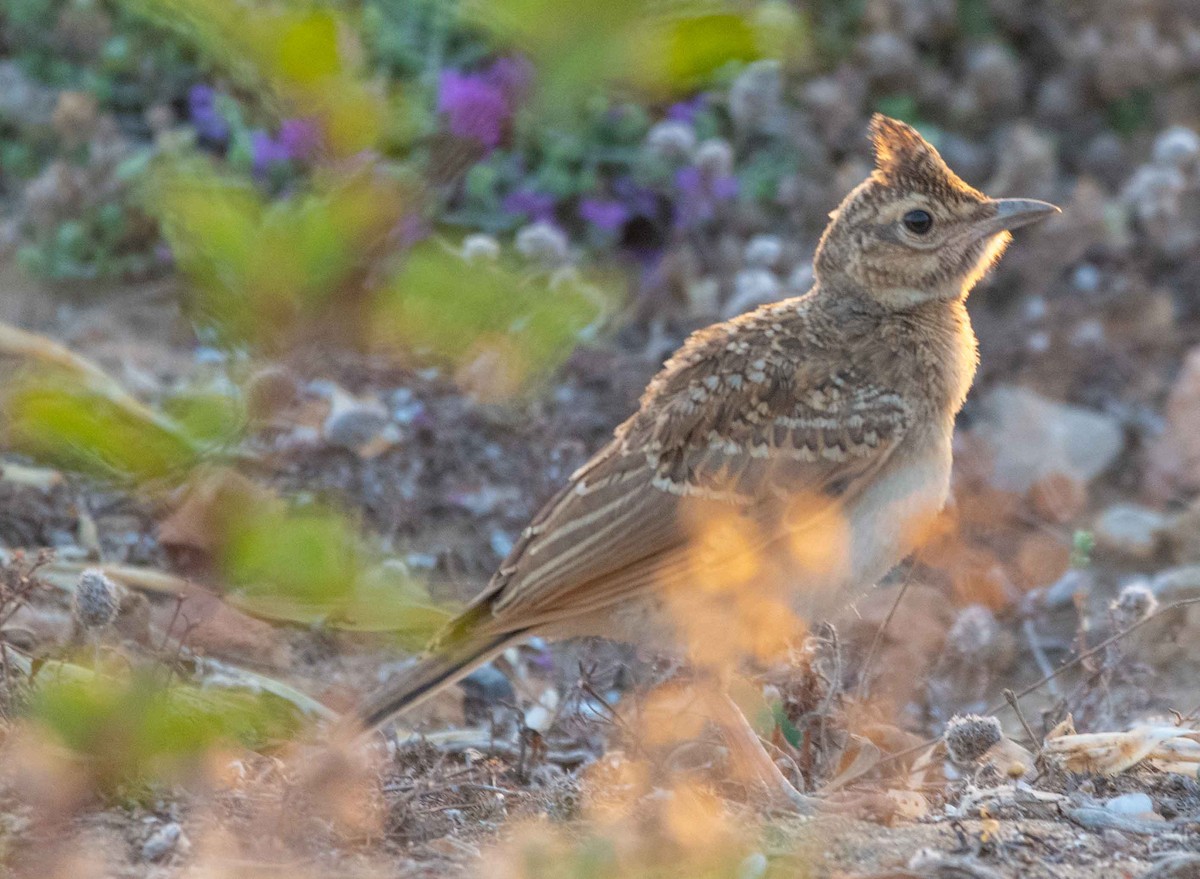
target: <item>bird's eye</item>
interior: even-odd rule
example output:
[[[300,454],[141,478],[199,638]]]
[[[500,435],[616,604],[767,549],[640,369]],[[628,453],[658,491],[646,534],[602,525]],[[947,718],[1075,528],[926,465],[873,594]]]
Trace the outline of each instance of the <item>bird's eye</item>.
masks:
[[[933,224],[933,219],[929,212],[919,209],[915,209],[908,212],[903,216],[902,221],[905,227],[914,234],[923,235],[929,231]]]

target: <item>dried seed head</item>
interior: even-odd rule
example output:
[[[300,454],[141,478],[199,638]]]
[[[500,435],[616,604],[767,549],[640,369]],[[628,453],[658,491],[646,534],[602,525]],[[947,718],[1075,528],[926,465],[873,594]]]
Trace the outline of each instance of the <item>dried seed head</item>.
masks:
[[[979,657],[990,651],[1000,634],[999,626],[991,610],[982,605],[971,605],[962,609],[947,633],[946,645],[948,649],[963,657]]]
[[[98,569],[86,569],[81,573],[75,590],[72,609],[75,619],[84,630],[104,629],[116,620],[120,604],[120,587]]]
[[[967,715],[956,715],[948,721],[943,737],[949,757],[954,763],[965,766],[973,765],[993,746],[1002,739],[1002,730],[999,720],[993,716]]]
[[[527,259],[549,266],[557,266],[566,261],[568,254],[568,242],[563,232],[548,222],[538,222],[527,226],[518,231],[515,243],[517,251]]]
[[[647,134],[645,144],[648,150],[665,159],[681,161],[686,160],[691,154],[696,144],[696,136],[692,127],[684,122],[669,120],[665,120],[654,125]]]
[[[1109,607],[1114,620],[1119,627],[1123,628],[1141,621],[1156,611],[1158,604],[1155,595],[1145,582],[1137,582],[1126,585]]]
[[[697,167],[706,175],[711,178],[726,177],[732,174],[734,163],[734,152],[732,147],[726,140],[719,138],[714,138],[703,141],[696,149],[694,156],[694,161]]]
[[[461,256],[467,263],[490,262],[498,260],[501,254],[501,248],[499,243],[493,236],[483,233],[467,235],[463,240],[461,246]]]

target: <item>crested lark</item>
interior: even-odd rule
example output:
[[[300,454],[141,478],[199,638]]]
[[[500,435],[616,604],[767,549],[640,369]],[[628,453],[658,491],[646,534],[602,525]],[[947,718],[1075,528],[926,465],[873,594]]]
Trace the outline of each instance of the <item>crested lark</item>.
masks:
[[[989,198],[957,178],[930,144],[906,124],[878,115],[870,122],[877,168],[833,213],[815,254],[815,285],[806,295],[767,306],[694,333],[649,385],[635,414],[535,517],[481,595],[437,638],[426,657],[362,706],[357,725],[370,728],[459,678],[512,644],[535,634],[559,637],[598,635],[654,647],[681,645],[698,664],[727,662],[735,651],[753,651],[790,608],[806,618],[849,602],[911,551],[948,496],[953,425],[977,370],[977,346],[965,305],[966,294],[1003,253],[1014,230],[1059,210],[1043,201]],[[759,780],[797,797],[732,704],[717,699],[714,709]]]

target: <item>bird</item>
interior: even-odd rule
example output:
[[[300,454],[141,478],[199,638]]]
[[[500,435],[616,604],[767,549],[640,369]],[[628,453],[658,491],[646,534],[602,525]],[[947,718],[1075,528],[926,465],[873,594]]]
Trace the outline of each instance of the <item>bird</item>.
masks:
[[[852,603],[913,550],[948,499],[954,425],[977,370],[978,350],[965,302],[969,292],[1004,253],[1013,231],[1060,211],[1048,202],[1019,198],[990,198],[957,177],[929,142],[905,122],[877,114],[868,123],[876,166],[831,214],[814,254],[812,289],[694,332],[651,380],[635,412],[536,514],[484,589],[433,641],[421,659],[365,699],[349,723],[354,732],[375,729],[525,639],[598,636],[683,655],[697,664],[724,664],[742,650],[755,651],[792,614],[805,621]],[[753,778],[800,809],[813,806],[781,773],[732,700],[721,694],[710,700],[712,716]]]

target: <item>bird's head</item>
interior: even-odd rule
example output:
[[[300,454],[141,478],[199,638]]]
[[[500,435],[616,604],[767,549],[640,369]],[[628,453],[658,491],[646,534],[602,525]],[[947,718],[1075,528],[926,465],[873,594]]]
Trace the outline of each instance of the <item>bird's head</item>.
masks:
[[[948,167],[931,144],[907,124],[876,113],[870,124],[877,166],[871,176],[851,192],[835,210],[819,244],[815,260],[815,272],[822,285],[837,287],[847,285],[866,293],[888,308],[905,309],[929,300],[962,298],[1000,257],[1011,238],[1010,231],[1060,211],[1050,203],[1029,199],[992,199],[965,183]]]

